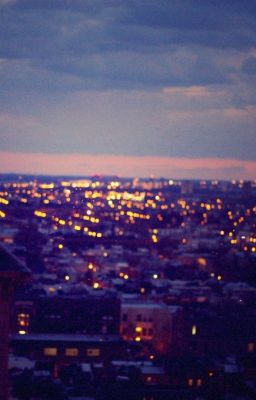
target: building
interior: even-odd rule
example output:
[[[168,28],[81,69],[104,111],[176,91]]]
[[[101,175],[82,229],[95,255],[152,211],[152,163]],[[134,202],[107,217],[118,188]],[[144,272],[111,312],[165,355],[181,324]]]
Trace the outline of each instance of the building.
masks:
[[[10,311],[15,288],[21,284],[29,275],[29,270],[14,256],[10,253],[2,246],[0,246],[0,400],[8,400],[8,362],[9,340]]]
[[[160,354],[169,353],[174,347],[178,351],[179,343],[179,336],[182,320],[182,309],[178,306],[167,306],[166,304],[143,301],[145,302],[124,302],[121,307],[121,315],[120,332],[124,340],[139,342],[144,342],[150,344],[156,352]]]

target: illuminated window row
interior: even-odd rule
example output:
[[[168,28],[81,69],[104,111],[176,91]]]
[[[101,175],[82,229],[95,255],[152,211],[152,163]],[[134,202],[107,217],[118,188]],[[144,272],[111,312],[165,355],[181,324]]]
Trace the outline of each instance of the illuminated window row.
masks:
[[[59,353],[57,348],[55,347],[45,347],[43,350],[43,354],[46,356],[57,356]],[[79,349],[77,348],[66,348],[64,354],[68,357],[77,357],[79,354]],[[91,357],[99,357],[100,355],[100,349],[98,348],[88,348],[86,351],[86,356]]]

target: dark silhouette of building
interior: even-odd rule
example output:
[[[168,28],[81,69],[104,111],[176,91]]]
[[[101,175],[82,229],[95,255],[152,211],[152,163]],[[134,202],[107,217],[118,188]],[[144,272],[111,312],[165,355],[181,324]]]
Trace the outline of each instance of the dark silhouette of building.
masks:
[[[15,288],[21,284],[29,275],[29,270],[14,256],[10,253],[2,246],[0,246],[0,400],[8,400],[8,350],[9,328],[10,309]]]

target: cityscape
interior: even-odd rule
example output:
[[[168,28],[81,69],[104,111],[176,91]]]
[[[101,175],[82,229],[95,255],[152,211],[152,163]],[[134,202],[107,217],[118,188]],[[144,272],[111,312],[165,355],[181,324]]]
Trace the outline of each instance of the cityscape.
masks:
[[[256,181],[199,181],[158,178],[120,178],[116,176],[71,177],[2,175],[0,187],[0,232],[1,252],[5,251],[29,269],[28,276],[16,289],[10,313],[9,383],[12,397],[20,399],[117,399],[121,397],[129,399],[253,399],[255,395],[256,349]]]
[[[0,363],[0,400],[255,400],[256,393],[256,0],[0,0]]]

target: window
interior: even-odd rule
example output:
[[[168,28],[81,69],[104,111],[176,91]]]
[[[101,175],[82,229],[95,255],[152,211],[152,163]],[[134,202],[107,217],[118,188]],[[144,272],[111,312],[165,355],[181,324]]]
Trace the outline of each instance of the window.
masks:
[[[255,343],[248,343],[248,344],[247,348],[248,352],[254,352],[255,348]]]
[[[147,329],[143,328],[142,335],[145,336],[146,336],[146,330]]]
[[[197,333],[197,329],[196,325],[193,325],[192,328],[191,333],[194,337]]]
[[[143,315],[139,314],[137,316],[137,321],[140,322],[142,321],[142,316]]]
[[[46,356],[56,356],[57,354],[57,348],[51,347],[46,347],[48,348],[44,348],[43,353]]]
[[[67,356],[74,357],[78,356],[79,352],[77,348],[66,348],[65,351],[65,355]]]
[[[90,357],[99,357],[100,355],[100,349],[96,348],[88,348],[86,352],[87,356]]]
[[[148,336],[153,336],[153,331],[150,327],[148,330]]]
[[[123,314],[122,319],[125,323],[128,319],[128,318],[127,314]]]
[[[28,327],[29,325],[30,315],[27,313],[19,313],[17,316],[17,320],[19,327]]]

